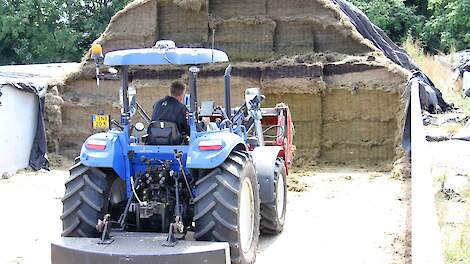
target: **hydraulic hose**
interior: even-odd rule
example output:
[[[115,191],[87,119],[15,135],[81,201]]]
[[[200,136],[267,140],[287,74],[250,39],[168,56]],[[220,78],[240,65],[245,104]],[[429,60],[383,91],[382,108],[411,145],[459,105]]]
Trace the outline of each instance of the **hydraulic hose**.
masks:
[[[133,177],[131,177],[131,188],[135,197],[141,206],[145,204],[139,199],[139,198],[136,192],[134,182]]]

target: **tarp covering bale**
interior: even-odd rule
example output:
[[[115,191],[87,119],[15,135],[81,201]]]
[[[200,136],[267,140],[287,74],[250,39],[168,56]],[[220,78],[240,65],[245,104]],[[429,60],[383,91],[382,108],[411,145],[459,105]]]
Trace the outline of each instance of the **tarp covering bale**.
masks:
[[[455,87],[459,90],[463,91],[466,96],[470,96],[470,49],[466,50],[460,51],[453,54],[452,53],[452,57],[456,60],[452,67],[455,74]]]
[[[48,92],[47,87],[48,81],[78,67],[76,63],[66,63],[62,64],[48,64],[0,66],[0,119],[3,129],[0,139],[1,146],[0,151],[0,175],[4,172],[13,173],[28,166],[35,170],[48,169],[49,165],[47,158],[47,140],[54,142],[46,131],[46,125],[56,132],[61,126],[61,117],[57,118],[60,111],[61,98],[55,96],[54,91]],[[53,137],[57,139],[57,135]]]
[[[400,147],[404,112],[403,91],[410,72],[390,60],[368,40],[359,33],[346,15],[332,2],[324,0],[299,1],[289,0],[258,0],[252,1],[190,0],[145,0],[133,2],[113,18],[107,29],[97,41],[107,50],[122,48],[136,48],[151,47],[158,39],[173,38],[179,46],[198,46],[211,47],[212,33],[215,28],[215,47],[227,52],[233,64],[232,106],[243,103],[243,90],[250,87],[260,87],[267,98],[263,106],[273,106],[279,102],[286,102],[290,106],[296,128],[295,142],[298,153],[320,161],[371,164],[391,164],[403,154]],[[84,139],[91,134],[89,115],[102,111],[112,114],[116,120],[119,116],[118,92],[119,84],[116,80],[105,80],[98,89],[94,77],[94,66],[86,54],[80,70],[68,76],[59,86],[59,93],[64,100],[60,151],[69,156],[77,155]],[[139,101],[146,111],[150,112],[155,101],[168,93],[168,87],[173,80],[187,81],[187,67],[160,67],[141,66],[129,68],[134,79],[131,85],[136,87]],[[215,99],[219,104],[223,104],[223,72],[227,64],[204,66],[199,75],[198,83],[200,100]],[[126,25],[135,18],[142,23],[138,29],[156,33],[146,41],[126,39],[120,47],[119,40],[108,37],[128,34]]]
[[[32,154],[32,149],[38,124],[39,100],[37,95],[31,92],[26,92],[16,88],[15,85],[5,84],[0,84],[0,121],[2,128],[0,135],[0,143],[2,147],[0,149],[0,180],[3,173],[16,173],[17,170],[28,167],[31,154],[34,155],[39,151],[36,147]],[[42,119],[40,122],[44,122]]]

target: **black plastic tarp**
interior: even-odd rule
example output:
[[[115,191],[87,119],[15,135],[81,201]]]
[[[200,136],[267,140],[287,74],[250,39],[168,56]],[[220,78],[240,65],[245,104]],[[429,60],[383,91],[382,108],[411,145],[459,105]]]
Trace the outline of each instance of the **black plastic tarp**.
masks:
[[[453,55],[455,59],[456,57],[456,61],[453,65],[453,70],[457,72],[459,77],[459,78],[463,78],[464,72],[470,72],[470,49],[465,50],[454,53]],[[470,97],[470,88],[465,88],[469,86],[468,85],[464,85],[463,89],[467,89],[464,92],[467,97]]]
[[[456,61],[454,65],[453,66],[453,70],[458,70],[459,74],[462,75],[464,71],[469,70],[470,70],[470,49],[466,49],[468,50],[465,50],[457,52],[454,54],[453,55],[456,59]]]
[[[0,90],[6,85],[13,87],[22,91],[34,94],[37,96],[39,102],[38,110],[37,127],[30,155],[29,165],[33,170],[49,169],[49,162],[47,159],[47,145],[46,138],[45,115],[45,99],[49,81],[53,79],[59,78],[72,71],[78,70],[79,66],[79,63],[54,63],[50,64],[38,64],[22,65],[0,66]]]

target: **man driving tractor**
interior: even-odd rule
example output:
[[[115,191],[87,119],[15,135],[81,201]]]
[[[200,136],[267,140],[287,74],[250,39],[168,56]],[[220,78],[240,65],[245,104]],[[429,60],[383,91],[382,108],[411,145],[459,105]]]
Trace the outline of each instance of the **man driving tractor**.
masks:
[[[188,111],[185,105],[182,103],[184,99],[185,95],[185,87],[183,83],[179,81],[176,81],[171,84],[170,89],[170,95],[165,97],[154,104],[153,108],[152,121],[157,121],[172,122],[176,124],[179,132],[185,136],[189,135],[189,128],[187,120]]]

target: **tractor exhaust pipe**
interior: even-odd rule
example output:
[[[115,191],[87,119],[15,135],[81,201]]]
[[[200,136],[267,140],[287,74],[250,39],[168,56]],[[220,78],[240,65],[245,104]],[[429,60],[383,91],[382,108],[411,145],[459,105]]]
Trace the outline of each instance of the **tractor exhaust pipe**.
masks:
[[[231,77],[232,65],[230,64],[226,67],[224,78],[225,98],[225,109],[227,117],[230,119],[232,118],[231,103]]]
[[[124,126],[129,125],[130,112],[129,109],[128,84],[129,85],[128,73],[129,67],[127,66],[122,66],[121,70],[120,71],[120,76],[122,93],[123,111],[121,115],[121,125]]]
[[[190,112],[194,114],[194,118],[196,121],[198,117],[197,114],[198,110],[197,91],[197,75],[200,70],[199,68],[195,66],[191,66],[189,69],[189,78],[190,98]]]

